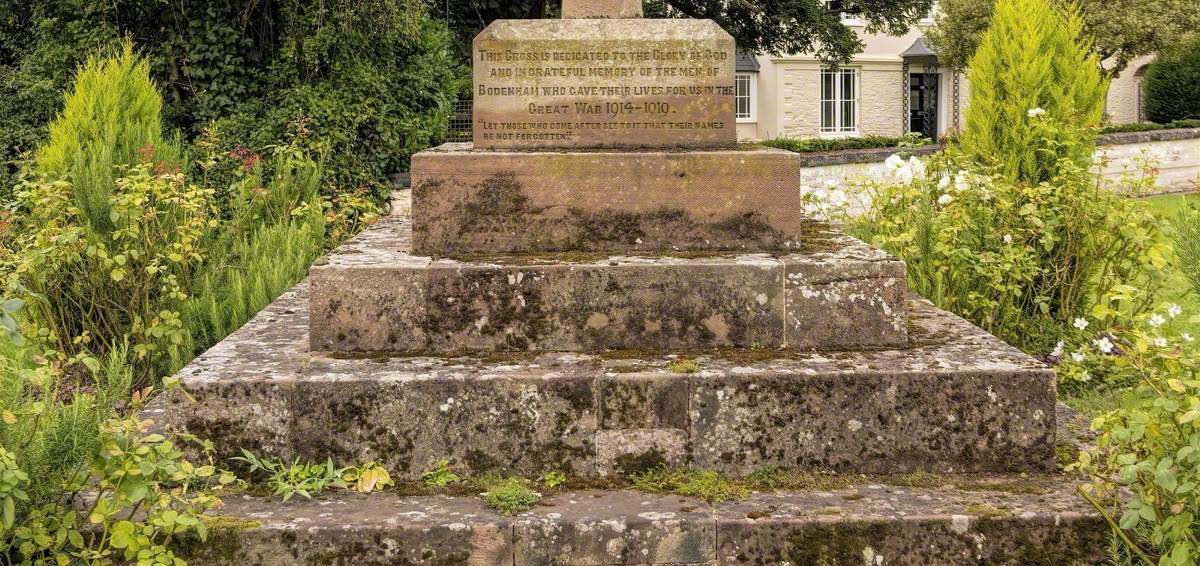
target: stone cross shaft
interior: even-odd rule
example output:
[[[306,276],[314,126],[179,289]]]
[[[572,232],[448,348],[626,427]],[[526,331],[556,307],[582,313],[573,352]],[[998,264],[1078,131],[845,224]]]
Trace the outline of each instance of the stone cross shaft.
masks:
[[[642,0],[563,0],[562,14],[564,18],[643,18]]]

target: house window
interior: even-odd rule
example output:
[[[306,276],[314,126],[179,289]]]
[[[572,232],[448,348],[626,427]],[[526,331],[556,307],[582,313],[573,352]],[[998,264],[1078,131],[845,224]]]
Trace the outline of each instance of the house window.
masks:
[[[853,134],[858,132],[858,69],[843,69],[823,69],[821,76],[821,132],[832,134]]]
[[[861,18],[857,8],[853,4],[852,0],[822,0],[827,11],[838,11],[842,22],[847,25],[858,26],[866,25]]]
[[[757,119],[757,106],[756,85],[755,74],[751,73],[736,73],[736,117],[738,122],[755,122]]]

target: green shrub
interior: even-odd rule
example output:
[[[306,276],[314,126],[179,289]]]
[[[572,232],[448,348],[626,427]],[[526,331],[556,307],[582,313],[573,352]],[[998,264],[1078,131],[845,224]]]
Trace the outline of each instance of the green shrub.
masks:
[[[420,2],[413,0],[391,0],[367,3],[339,0],[322,7],[302,3],[281,15],[281,28],[290,41],[283,42],[270,68],[269,98],[242,106],[235,114],[219,121],[217,126],[235,143],[258,149],[278,141],[299,124],[306,132],[301,146],[310,154],[323,156],[325,168],[325,194],[331,196],[343,191],[369,187],[377,204],[389,198],[391,176],[408,168],[410,155],[444,138],[454,99],[452,83],[454,69],[449,32],[441,25],[430,20]]]
[[[311,132],[304,150],[327,161],[323,192],[330,196],[371,188],[377,205],[386,198],[391,175],[407,168],[409,156],[443,137],[461,72],[451,53],[451,37],[444,24],[432,19],[423,0],[380,0],[372,2],[310,0],[282,3],[245,2],[225,0],[210,2],[152,2],[129,0],[82,4],[74,0],[49,0],[33,3],[6,2],[12,15],[0,21],[0,103],[0,140],[13,139],[4,145],[4,161],[9,162],[44,139],[47,120],[62,106],[60,92],[69,84],[78,58],[128,37],[134,38],[166,100],[162,113],[170,126],[196,137],[213,122],[219,122],[228,139],[227,152],[241,145],[258,151],[288,141],[286,134],[302,121]],[[12,180],[18,167],[6,166],[0,181]]]
[[[1156,122],[1164,123],[1176,120],[1193,119],[1200,119],[1200,56],[1200,37],[1162,53],[1150,67],[1144,79],[1145,99],[1145,110],[1149,119]]]
[[[173,441],[145,430],[148,424],[135,417],[122,418],[121,414],[136,415],[150,391],[143,391],[130,402],[129,389],[133,377],[123,352],[114,351],[103,365],[96,365],[94,385],[87,389],[74,386],[62,371],[62,366],[8,345],[10,350],[0,357],[0,502],[0,555],[13,562],[50,563],[59,558],[70,558],[73,563],[111,563],[142,557],[171,558],[165,544],[173,537],[189,533],[206,535],[198,517],[220,503],[209,490],[232,482],[232,476],[217,472],[210,460],[202,466],[187,461]],[[94,501],[87,507],[75,507],[78,501]]]
[[[1034,184],[1053,179],[1064,159],[1086,168],[1093,158],[1095,129],[1103,117],[1107,80],[1103,78],[1099,62],[1082,40],[1082,21],[1077,12],[1061,13],[1046,0],[999,0],[992,22],[969,66],[970,95],[961,147],[974,160],[994,166],[1009,179]]]
[[[204,257],[200,244],[213,226],[210,202],[211,192],[188,184],[180,173],[154,173],[151,163],[135,166],[118,179],[107,201],[109,231],[95,231],[74,203],[73,185],[66,181],[28,183],[18,194],[21,205],[39,212],[28,215],[29,230],[20,237],[8,283],[8,293],[28,304],[28,322],[36,327],[38,338],[64,357],[73,359],[91,352],[103,355],[129,339],[139,383],[146,383],[158,361],[174,353],[185,337],[177,309],[186,297],[186,283]]]
[[[63,107],[63,95],[78,68],[90,53],[112,48],[118,41],[119,32],[100,16],[111,8],[110,2],[27,2],[19,0],[2,0],[0,6],[0,46],[0,202],[10,202],[12,189],[19,181],[18,172],[25,157],[29,158],[48,136],[48,124]]]
[[[933,141],[918,134],[910,134],[903,137],[868,136],[832,139],[816,138],[779,138],[762,142],[766,146],[782,149],[798,153],[805,153],[846,150],[900,147],[917,147],[932,144]]]
[[[1185,313],[1176,305],[1163,305],[1153,312],[1132,314],[1121,305],[1134,303],[1147,295],[1130,287],[1104,299],[1095,309],[1100,318],[1071,335],[1062,346],[1063,362],[1059,367],[1060,380],[1077,383],[1101,380],[1111,383],[1130,383],[1135,386],[1119,407],[1095,418],[1091,426],[1099,433],[1095,447],[1081,452],[1073,468],[1085,471],[1090,479],[1080,490],[1108,520],[1117,544],[1114,562],[1189,566],[1200,561],[1200,498],[1196,497],[1200,482],[1200,356],[1192,336],[1184,332],[1194,321],[1194,313]]]
[[[164,142],[161,116],[162,100],[150,78],[148,61],[134,54],[131,45],[126,43],[121,50],[109,56],[92,57],[80,68],[61,115],[51,123],[48,142],[37,151],[35,165],[38,175],[46,182],[63,181],[71,183],[73,200],[91,229],[102,234],[111,231],[113,222],[109,217],[110,197],[114,191],[117,178],[123,169],[147,162],[157,162],[166,167],[177,167],[177,156],[172,145]]]
[[[1103,127],[1100,131],[1101,134],[1153,131],[1171,129],[1200,128],[1200,119],[1186,119],[1182,120],[1177,120],[1164,124],[1150,122],[1115,124]]]
[[[888,159],[895,180],[867,181],[858,186],[870,204],[867,214],[851,220],[850,231],[906,260],[911,287],[943,308],[959,314],[1004,339],[1030,351],[1047,351],[1064,327],[1113,289],[1128,284],[1160,285],[1169,254],[1157,220],[1144,205],[1102,185],[1095,174],[1064,157],[1056,168],[1055,178],[1036,184],[1014,182],[993,170],[983,169],[953,149],[928,161]],[[1153,185],[1153,176],[1128,180],[1124,190],[1135,193]]]

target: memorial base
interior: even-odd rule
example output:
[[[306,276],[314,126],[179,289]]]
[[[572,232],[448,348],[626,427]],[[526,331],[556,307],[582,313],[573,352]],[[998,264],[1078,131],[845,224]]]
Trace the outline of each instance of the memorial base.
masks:
[[[436,257],[486,253],[535,253],[569,251],[606,251],[620,253],[642,253],[680,251],[782,251],[799,249],[807,235],[822,228],[806,217],[800,192],[801,176],[800,160],[794,153],[762,147],[715,151],[541,151],[531,152],[475,150],[471,144],[448,144],[413,156],[414,253]]]

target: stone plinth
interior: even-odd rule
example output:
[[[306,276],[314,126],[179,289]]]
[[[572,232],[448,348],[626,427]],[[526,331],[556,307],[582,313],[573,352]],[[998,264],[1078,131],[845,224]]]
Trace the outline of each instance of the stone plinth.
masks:
[[[833,350],[902,346],[906,343],[905,274],[903,263],[854,239],[832,233],[813,238],[813,248],[780,254],[706,254],[699,256],[618,256],[607,254],[544,254],[536,256],[488,256],[439,260],[406,254],[406,224],[394,218],[375,226],[312,269],[312,349],[348,353],[453,353],[508,351],[691,350],[722,347]]]
[[[799,193],[801,168],[795,153],[764,148],[715,151],[666,152],[660,151],[527,152],[476,150],[469,144],[449,144],[413,156],[414,252],[439,258],[458,255],[581,251],[603,251],[625,253],[652,253],[666,251],[782,251],[800,249],[804,232],[816,229],[805,214]]]
[[[731,36],[710,20],[568,19],[562,20],[499,20],[488,27],[474,40],[474,141],[477,148],[697,148],[735,146],[735,43]]]
[[[440,459],[449,458],[460,474],[504,473],[535,477],[551,469],[582,478],[625,473],[647,463],[675,464],[746,476],[765,465],[856,473],[1037,472],[1055,469],[1055,377],[1050,369],[969,324],[922,301],[911,303],[914,347],[833,354],[727,350],[669,355],[625,351],[603,354],[552,353],[451,357],[335,358],[309,349],[307,285],[287,294],[241,330],[181,371],[182,391],[160,397],[144,417],[213,441],[222,459],[244,448],[277,458],[345,462],[378,461],[398,480],[416,480]],[[678,360],[693,360],[695,373],[679,373]]]

